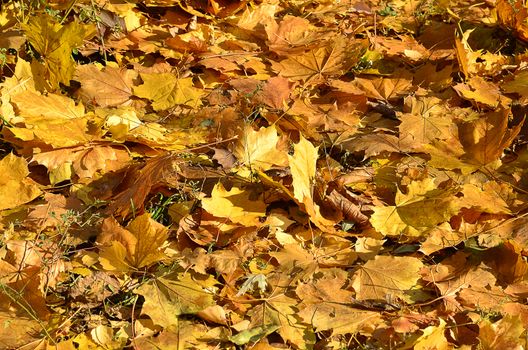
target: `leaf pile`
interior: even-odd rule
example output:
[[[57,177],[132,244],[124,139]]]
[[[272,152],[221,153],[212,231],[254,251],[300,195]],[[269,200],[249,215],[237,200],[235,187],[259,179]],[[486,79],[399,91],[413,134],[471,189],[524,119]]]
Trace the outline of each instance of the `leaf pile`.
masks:
[[[2,2],[0,21],[0,115],[2,120],[0,173],[0,349],[261,349],[521,349],[527,347],[528,297],[528,155],[526,126],[528,11],[522,0],[501,0],[476,3],[459,1],[253,0],[170,1],[54,0]]]

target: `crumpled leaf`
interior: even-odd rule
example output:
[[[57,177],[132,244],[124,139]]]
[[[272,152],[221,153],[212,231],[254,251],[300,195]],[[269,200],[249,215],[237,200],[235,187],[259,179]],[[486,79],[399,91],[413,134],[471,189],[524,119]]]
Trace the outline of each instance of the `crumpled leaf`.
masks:
[[[29,202],[38,197],[42,193],[38,186],[32,179],[28,177],[29,173],[28,166],[26,160],[11,153],[0,160],[0,172],[2,175],[0,178],[0,210],[3,210],[16,207],[22,204]]]
[[[173,154],[164,154],[157,157],[147,160],[146,164],[141,168],[136,168],[129,172],[123,180],[125,190],[117,194],[112,200],[110,205],[106,211],[122,217],[126,217],[134,210],[138,210],[142,208],[145,199],[153,187],[163,183],[168,183],[172,182],[176,183],[174,179],[177,175],[178,168],[178,158]]]
[[[201,99],[203,91],[194,87],[192,78],[178,78],[176,74],[168,73],[152,74],[142,73],[141,77],[144,83],[133,89],[134,95],[151,100],[153,108],[157,111],[169,109],[177,105],[185,105],[193,108],[201,105]]]
[[[147,213],[135,218],[127,225],[126,229],[119,225],[115,219],[111,217],[104,220],[101,234],[98,238],[98,243],[103,245],[100,249],[99,260],[104,269],[110,271],[123,272],[127,272],[147,267],[165,258],[165,255],[162,249],[168,236],[168,229],[164,226],[151,219],[149,214]]]
[[[81,146],[70,148],[63,148],[35,154],[32,159],[39,164],[46,166],[48,170],[51,184],[53,185],[63,181],[71,179],[72,175],[76,175],[80,178],[92,178],[99,172],[104,173],[117,170],[125,166],[130,159],[129,153],[125,149],[114,147],[107,145],[94,145],[91,147],[85,147]]]

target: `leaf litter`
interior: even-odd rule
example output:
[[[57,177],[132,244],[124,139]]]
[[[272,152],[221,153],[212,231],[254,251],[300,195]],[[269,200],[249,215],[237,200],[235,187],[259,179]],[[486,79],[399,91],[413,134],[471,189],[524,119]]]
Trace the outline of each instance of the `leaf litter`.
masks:
[[[528,320],[527,147],[525,126],[527,11],[522,0],[472,3],[460,2],[243,0],[177,1],[11,1],[1,5],[0,58],[1,173],[0,190],[0,339],[1,349],[366,349],[519,349],[526,348]]]

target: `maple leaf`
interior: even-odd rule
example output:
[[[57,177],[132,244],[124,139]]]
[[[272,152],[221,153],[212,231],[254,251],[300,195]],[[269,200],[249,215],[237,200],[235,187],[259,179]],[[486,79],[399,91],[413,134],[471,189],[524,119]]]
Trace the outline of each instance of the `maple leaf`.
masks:
[[[214,187],[210,198],[202,198],[202,207],[211,214],[220,217],[226,218],[235,223],[241,224],[245,226],[261,226],[260,219],[266,215],[266,204],[261,200],[250,200],[251,192],[233,186],[230,191],[226,191],[222,184],[218,183]]]
[[[105,173],[111,171],[115,171],[127,165],[130,158],[129,154],[126,150],[101,144],[103,145],[94,145],[88,147],[82,146],[71,148],[63,148],[33,155],[32,161],[45,166],[48,170],[51,184],[54,185],[60,182],[71,179],[74,174],[81,178],[93,178],[98,172]]]
[[[440,104],[441,100],[433,97],[421,98],[407,97],[404,102],[410,105],[410,111],[399,116],[401,122],[399,126],[399,137],[404,145],[410,145],[412,150],[422,150],[422,144],[427,143],[437,139],[447,139],[456,133],[456,129],[452,120],[445,115],[447,109]]]
[[[440,324],[437,326],[430,326],[423,330],[423,334],[419,337],[414,345],[414,349],[425,350],[431,349],[440,350],[446,350],[453,349],[453,345],[448,342],[444,334],[446,326],[446,322],[440,318]]]
[[[295,81],[303,81],[306,83],[315,84],[323,82],[329,77],[343,74],[352,68],[358,61],[363,49],[363,43],[351,43],[346,39],[342,37],[338,37],[331,42],[324,46],[316,48],[306,53],[293,55],[282,61],[273,63],[273,69],[278,72],[284,77],[289,78]]]
[[[519,133],[524,122],[524,119],[512,128],[508,130],[508,117],[510,113],[510,109],[499,108],[498,110],[487,113],[477,120],[465,122],[459,125],[458,130],[460,141],[464,148],[465,153],[462,159],[481,166],[486,165],[500,158],[505,148],[508,147],[513,140]]]
[[[298,314],[304,322],[311,324],[317,332],[330,331],[331,329],[333,335],[350,334],[355,334],[365,330],[367,333],[370,327],[374,327],[382,322],[380,316],[377,312],[362,310],[345,305],[337,304],[330,302],[321,302],[321,303],[309,305],[303,308]]]
[[[510,93],[515,93],[521,96],[521,102],[524,103],[528,97],[528,70],[522,70],[524,71],[517,72],[514,76],[513,80],[511,80],[501,85],[501,87],[505,92]]]
[[[7,311],[0,311],[0,321],[4,324],[9,324],[9,327],[0,327],[0,345],[4,348],[20,348],[30,343],[38,342],[41,338],[39,335],[42,325],[40,320],[36,320],[29,317],[16,317],[11,313]]]
[[[84,106],[81,104],[76,105],[72,99],[60,95],[54,94],[42,95],[34,91],[28,90],[18,94],[13,97],[12,101],[18,109],[21,116],[21,120],[25,127],[19,126],[14,126],[6,129],[5,133],[10,133],[18,140],[13,142],[20,143],[20,147],[30,148],[34,147],[40,142],[55,148],[75,146],[86,143],[99,136],[97,130],[92,130],[94,134],[89,133],[89,125],[93,123],[91,116],[85,114]],[[44,144],[39,146],[46,148]]]
[[[480,344],[484,350],[501,349],[510,349],[521,350],[522,346],[519,343],[519,339],[524,331],[524,328],[522,323],[518,316],[505,315],[501,320],[494,323],[486,319],[479,323],[480,330],[479,335]]]
[[[268,45],[270,50],[284,56],[300,53],[308,48],[315,48],[325,38],[324,34],[317,31],[315,26],[312,25],[308,19],[287,15],[278,23],[273,20],[268,22],[265,28],[268,39]]]
[[[126,229],[120,226],[114,218],[107,218],[103,223],[102,231],[97,242],[103,245],[100,249],[100,255],[99,260],[101,264],[106,270],[111,271],[125,272],[146,267],[164,258],[165,254],[161,250],[168,236],[168,229],[150,218],[149,214],[147,213],[135,218],[127,225]]]
[[[415,87],[412,86],[412,76],[407,70],[401,70],[390,77],[355,78],[354,82],[357,87],[365,92],[366,96],[372,98],[385,101],[395,100],[406,94]]]
[[[522,40],[528,40],[528,27],[526,24],[526,20],[528,17],[528,12],[521,1],[514,1],[498,0],[496,5],[496,9],[498,17],[500,23],[513,30],[517,33]]]
[[[433,180],[429,178],[421,181],[414,181],[409,184],[407,195],[398,190],[395,198],[396,206],[374,206],[374,212],[370,218],[370,222],[377,231],[386,235],[395,236],[406,235],[412,237],[418,237],[428,230],[443,222],[447,221],[459,211],[460,205],[457,201],[454,193],[449,191],[438,189]]]
[[[108,66],[102,69],[92,64],[78,66],[75,71],[74,79],[81,83],[81,88],[77,91],[85,103],[94,103],[101,107],[129,105],[131,101],[133,82],[137,77],[138,74],[133,70],[119,68]]]
[[[31,69],[30,63],[18,57],[13,76],[5,78],[4,82],[0,84],[0,90],[1,94],[0,101],[0,112],[3,118],[4,118],[11,123],[19,122],[15,119],[15,112],[11,103],[13,96],[27,90],[35,90],[35,86]]]
[[[294,198],[300,203],[304,204],[305,209],[313,223],[322,229],[332,231],[334,222],[325,218],[321,215],[319,207],[314,201],[312,192],[313,190],[316,172],[316,162],[318,158],[318,147],[315,147],[301,135],[299,143],[294,145],[294,152],[293,156],[288,155],[288,160],[292,175],[292,185],[294,189]]]
[[[16,207],[20,205],[31,201],[39,196],[41,192],[37,183],[28,177],[29,172],[27,163],[24,158],[20,158],[11,153],[0,160],[0,171],[3,175],[0,180],[0,210],[3,210]]]
[[[201,99],[203,91],[194,87],[192,78],[178,78],[175,74],[169,73],[152,74],[142,73],[140,75],[144,83],[133,89],[134,95],[151,100],[153,108],[157,111],[169,109],[177,105],[185,105],[193,108],[201,106]]]
[[[69,85],[75,70],[74,62],[71,56],[72,50],[80,46],[85,38],[90,38],[96,34],[96,27],[92,24],[86,25],[73,22],[63,26],[55,22],[49,15],[44,14],[30,18],[30,23],[22,25],[29,42],[40,55],[43,62],[33,61],[32,68],[40,89],[55,90],[59,89],[59,83]],[[38,73],[43,74],[40,77]]]
[[[452,88],[463,98],[479,105],[484,105],[492,108],[496,108],[500,104],[504,106],[508,105],[509,99],[501,95],[498,86],[486,81],[480,77],[476,76],[477,77],[470,77],[465,84],[459,83]]]
[[[272,126],[254,131],[252,127],[247,126],[242,137],[237,143],[233,152],[240,162],[253,169],[264,171],[268,170],[274,165],[283,166],[287,164],[287,152],[285,145],[281,148],[279,143],[280,139],[275,126]]]
[[[85,110],[82,104],[76,104],[74,100],[65,96],[50,93],[46,95],[41,94],[35,91],[27,90],[12,96],[12,102],[17,106],[20,115],[24,118],[31,117],[42,117],[50,120],[59,119],[66,119],[64,120],[82,118],[85,114]]]
[[[122,217],[126,217],[132,210],[138,210],[142,208],[145,199],[153,187],[157,186],[163,183],[172,183],[177,184],[177,180],[175,180],[176,172],[179,169],[178,164],[178,158],[171,154],[166,154],[153,158],[149,159],[143,168],[133,168],[122,181],[124,190],[115,196],[107,210],[110,212]]]
[[[214,283],[214,279],[209,275],[207,280],[199,283],[188,273],[175,273],[170,275],[159,277],[144,284],[135,290],[135,293],[143,296],[145,301],[142,307],[142,312],[150,317],[154,323],[163,327],[167,327],[178,324],[180,315],[195,314],[209,307],[214,305],[213,294],[204,288],[204,283],[209,284]]]
[[[372,260],[368,261],[355,272],[352,281],[352,285],[356,293],[356,299],[361,300],[383,300],[394,297],[412,302],[408,294],[412,289],[416,287],[417,283],[420,278],[419,271],[424,265],[419,259],[410,257],[377,256]]]

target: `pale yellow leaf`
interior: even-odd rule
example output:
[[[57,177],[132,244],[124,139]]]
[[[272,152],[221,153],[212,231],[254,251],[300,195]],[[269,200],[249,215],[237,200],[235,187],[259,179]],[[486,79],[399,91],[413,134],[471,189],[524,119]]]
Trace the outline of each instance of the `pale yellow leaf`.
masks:
[[[280,138],[277,133],[276,127],[272,126],[255,131],[249,125],[245,130],[242,138],[238,141],[234,151],[234,154],[240,162],[253,169],[264,171],[268,170],[274,165],[283,166],[287,164],[287,150],[279,148],[278,145]]]
[[[396,297],[402,299],[407,299],[407,294],[417,283],[420,278],[419,271],[424,265],[418,258],[410,257],[404,257],[382,256],[377,255],[374,260],[369,260],[357,270],[353,277],[352,285],[356,293],[356,299],[363,300],[373,299],[376,300],[385,300]]]

